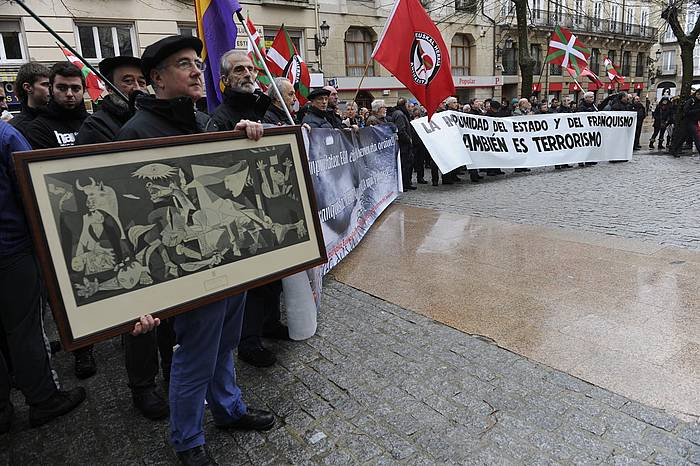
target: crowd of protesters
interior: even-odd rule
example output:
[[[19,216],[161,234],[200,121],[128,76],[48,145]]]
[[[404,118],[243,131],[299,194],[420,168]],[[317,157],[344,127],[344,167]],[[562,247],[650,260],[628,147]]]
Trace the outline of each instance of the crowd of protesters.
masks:
[[[297,101],[292,83],[282,77],[274,80],[281,94],[260,92],[255,83],[257,70],[246,53],[234,50],[223,55],[220,66],[224,90],[222,104],[208,114],[195,110],[195,103],[203,97],[201,43],[196,37],[169,36],[145,48],[142,57],[113,57],[101,61],[98,68],[128,99],[111,90],[94,114],[87,113],[84,102],[85,79],[80,69],[68,62],[58,62],[49,69],[35,62],[21,66],[15,86],[23,108],[14,118],[4,110],[0,127],[0,325],[0,436],[10,430],[15,412],[9,398],[11,385],[24,393],[31,426],[40,426],[75,409],[86,397],[84,388],[62,389],[53,370],[44,328],[45,293],[21,203],[11,153],[17,151],[238,129],[253,141],[263,137],[265,125],[286,125]],[[205,397],[217,427],[226,429],[268,430],[276,423],[272,413],[247,407],[235,379],[233,349],[241,360],[260,368],[274,365],[277,357],[263,345],[263,338],[289,339],[289,331],[280,321],[281,282],[275,282],[163,321],[143,315],[124,339],[125,371],[135,408],[146,418],[155,420],[170,417],[171,441],[182,464],[215,464],[206,450],[203,426]],[[362,108],[352,101],[341,110],[336,89],[328,86],[310,91],[309,103],[296,112],[296,122],[310,128],[333,128],[351,132],[367,126],[390,124],[394,127],[401,153],[403,189],[414,190],[413,173],[417,184],[427,184],[423,174],[430,167],[433,186],[461,181],[460,175],[467,174],[472,182],[504,173],[499,167],[477,170],[460,169],[441,174],[410,122],[427,114],[415,100],[400,98],[391,108],[381,98]],[[515,99],[509,101],[472,99],[461,104],[456,97],[448,97],[438,109],[495,117],[598,111],[636,111],[638,115],[635,149],[640,148],[639,138],[646,111],[638,96],[619,93],[596,104],[594,94],[588,91],[578,103],[567,97],[561,100]],[[661,148],[675,125],[674,154],[691,137],[700,151],[697,123],[700,118],[700,89],[687,102],[663,98],[652,112],[655,127],[649,146]],[[83,379],[93,376],[98,369],[90,347],[74,352],[76,378]],[[166,385],[167,401],[156,385],[159,374]],[[673,122],[680,104],[684,115],[680,125]],[[556,169],[573,168],[569,165],[556,165]],[[516,172],[526,172],[530,169],[517,167]],[[147,94],[149,84],[156,95]]]

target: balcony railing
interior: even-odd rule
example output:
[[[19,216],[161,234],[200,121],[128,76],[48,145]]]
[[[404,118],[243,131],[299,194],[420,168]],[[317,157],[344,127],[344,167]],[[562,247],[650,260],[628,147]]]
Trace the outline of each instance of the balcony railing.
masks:
[[[675,75],[677,72],[677,65],[673,64],[674,65],[668,66],[669,67],[663,66],[659,71],[660,75],[665,76]]]
[[[591,33],[610,34],[654,40],[658,37],[658,28],[654,28],[649,26],[641,26],[637,24],[623,24],[623,22],[586,15],[582,13],[568,13],[534,9],[530,13],[530,23],[534,26],[540,26],[553,28],[557,25],[574,31]],[[510,21],[510,19],[503,18],[503,21]]]

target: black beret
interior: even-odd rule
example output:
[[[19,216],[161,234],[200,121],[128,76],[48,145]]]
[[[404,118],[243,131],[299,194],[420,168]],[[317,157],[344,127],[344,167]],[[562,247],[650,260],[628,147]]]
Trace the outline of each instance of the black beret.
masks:
[[[127,56],[118,56],[104,59],[98,65],[100,73],[106,76],[112,73],[117,68],[121,66],[134,66],[140,69],[142,64],[141,60],[137,57]]]
[[[330,91],[324,88],[317,88],[312,90],[309,94],[307,98],[308,100],[312,100],[318,97],[323,96],[328,96],[332,93]]]
[[[146,80],[150,82],[150,71],[160,64],[165,59],[171,55],[181,50],[189,48],[194,49],[197,55],[201,54],[203,47],[201,40],[195,37],[190,37],[179,35],[174,35],[162,39],[148,46],[144,51],[141,58],[141,66]]]

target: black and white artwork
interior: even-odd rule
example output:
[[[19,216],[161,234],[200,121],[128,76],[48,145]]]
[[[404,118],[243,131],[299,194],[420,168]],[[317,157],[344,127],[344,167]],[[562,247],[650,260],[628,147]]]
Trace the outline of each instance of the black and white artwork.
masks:
[[[309,226],[306,221],[291,146],[283,144],[181,157],[161,161],[126,164],[45,174],[44,181],[76,304],[80,306],[222,266],[309,240]]]

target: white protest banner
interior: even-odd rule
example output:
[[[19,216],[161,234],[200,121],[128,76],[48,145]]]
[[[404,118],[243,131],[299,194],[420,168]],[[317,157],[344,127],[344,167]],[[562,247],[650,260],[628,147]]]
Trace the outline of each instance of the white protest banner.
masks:
[[[451,111],[445,111],[434,115],[431,121],[424,117],[411,122],[441,172],[445,173],[465,165],[471,168],[510,168],[548,166],[573,163],[631,159],[636,123],[636,112],[594,112],[553,114],[496,118]]]

